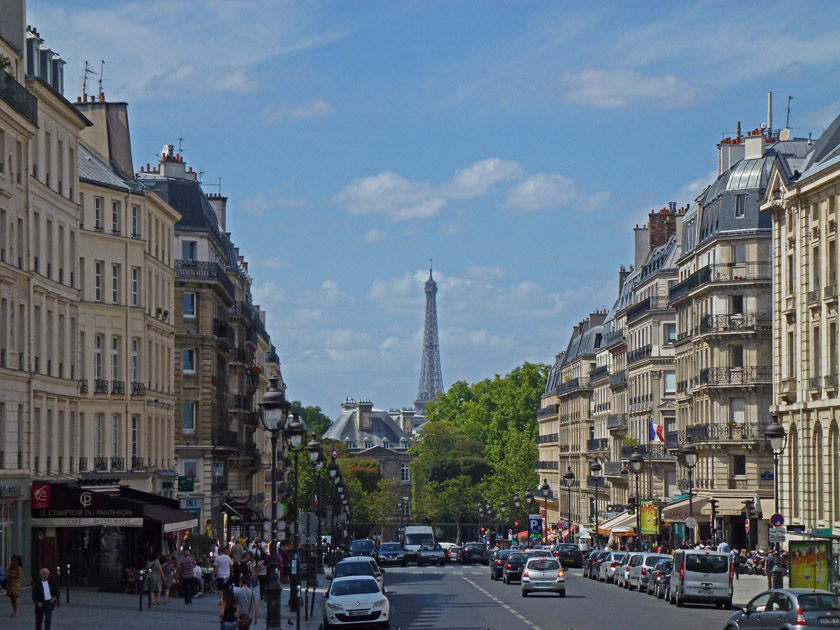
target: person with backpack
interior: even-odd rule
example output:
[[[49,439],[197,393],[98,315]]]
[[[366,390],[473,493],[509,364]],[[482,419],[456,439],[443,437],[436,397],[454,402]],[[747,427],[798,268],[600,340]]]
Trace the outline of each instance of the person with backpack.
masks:
[[[250,587],[250,574],[246,572],[242,572],[240,581],[241,587],[233,589],[237,601],[238,617],[238,630],[246,630],[258,622],[259,609],[257,600],[253,591]]]

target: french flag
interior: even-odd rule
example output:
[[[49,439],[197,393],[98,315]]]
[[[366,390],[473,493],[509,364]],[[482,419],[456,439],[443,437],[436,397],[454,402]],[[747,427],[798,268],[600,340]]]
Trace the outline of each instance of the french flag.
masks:
[[[649,420],[649,439],[650,443],[665,443],[664,434],[664,426],[656,424]]]

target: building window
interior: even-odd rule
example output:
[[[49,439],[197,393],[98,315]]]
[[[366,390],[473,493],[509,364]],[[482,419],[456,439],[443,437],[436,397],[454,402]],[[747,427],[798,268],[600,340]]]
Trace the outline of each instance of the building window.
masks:
[[[742,243],[737,245],[731,245],[731,263],[744,263],[746,259],[746,247]]]
[[[735,196],[735,218],[742,218],[745,216],[746,198],[747,196],[744,194],[740,194]]]
[[[192,477],[197,484],[198,480],[198,461],[194,460],[184,460],[183,465],[183,475],[187,477]]]
[[[402,482],[410,482],[410,468],[408,464],[401,464],[401,476],[400,478]]]
[[[196,402],[186,402],[182,404],[182,428],[184,432],[195,432],[196,424]]]
[[[134,266],[131,270],[131,306],[135,307],[139,305],[139,282],[140,270]]]
[[[676,326],[675,322],[670,324],[664,324],[664,336],[666,344],[671,344],[675,342],[676,338]]]
[[[120,418],[119,414],[112,414],[112,431],[111,435],[112,439],[111,450],[111,455],[114,457],[119,457],[121,452],[120,445]]]
[[[138,442],[139,424],[139,420],[138,416],[132,416],[131,421],[131,457],[135,458],[138,457]]]
[[[139,339],[131,339],[131,374],[133,383],[140,383],[139,374]]]
[[[116,264],[112,264],[112,304],[118,304],[119,302],[120,266]]]
[[[116,201],[112,201],[112,231],[115,235],[120,233],[120,203]]]
[[[184,240],[186,241],[182,241],[182,259],[189,261],[197,261],[197,241],[188,241]]]
[[[731,295],[731,314],[744,314],[744,295]]]
[[[138,205],[132,205],[131,216],[132,236],[136,238],[140,237],[140,210]]]
[[[738,397],[736,398],[730,398],[729,404],[730,410],[730,422],[733,423],[743,424],[744,420],[744,398]]]
[[[102,380],[103,371],[102,367],[103,337],[102,335],[95,335],[94,340],[94,377],[98,380]]]
[[[675,375],[675,371],[664,371],[665,389],[665,393],[671,393],[675,392],[676,386]]]
[[[99,197],[95,197],[94,200],[95,211],[95,215],[94,228],[100,232],[103,228],[103,198]]]
[[[746,476],[746,455],[733,455],[732,460],[732,477],[742,477]]]
[[[192,292],[185,292],[183,300],[184,308],[184,318],[196,318],[196,294]]]
[[[104,414],[95,414],[94,441],[94,458],[102,458],[102,441],[104,425]]]
[[[195,373],[196,369],[195,364],[195,356],[196,352],[195,349],[183,349],[183,371],[186,373]]]
[[[111,353],[112,381],[120,381],[120,362],[119,358],[120,352],[120,339],[116,336],[112,336]]]
[[[730,368],[744,368],[744,347],[741,345],[731,345],[729,349],[730,359]]]
[[[95,261],[95,276],[94,291],[95,293],[94,298],[96,302],[102,302],[102,271],[103,263],[99,261]]]

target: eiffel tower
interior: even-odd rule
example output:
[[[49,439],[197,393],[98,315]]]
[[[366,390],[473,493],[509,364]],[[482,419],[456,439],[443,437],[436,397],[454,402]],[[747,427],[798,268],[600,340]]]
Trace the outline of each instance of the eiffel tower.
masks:
[[[415,421],[415,426],[425,421],[425,408],[427,401],[436,400],[438,390],[443,392],[443,386],[440,356],[436,303],[437,285],[432,276],[432,262],[430,258],[430,274],[424,289],[426,297],[423,349],[419,384],[417,398],[415,402],[415,418],[419,418],[420,422]]]

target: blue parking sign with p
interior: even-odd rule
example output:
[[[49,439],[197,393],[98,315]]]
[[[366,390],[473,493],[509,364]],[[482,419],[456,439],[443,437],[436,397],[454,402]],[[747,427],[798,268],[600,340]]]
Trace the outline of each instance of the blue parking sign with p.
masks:
[[[542,518],[536,517],[538,518],[530,517],[529,520],[529,533],[533,534],[542,533]]]

